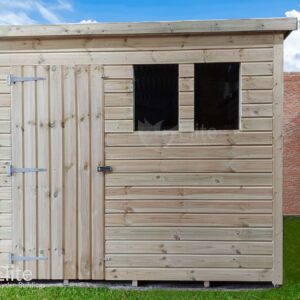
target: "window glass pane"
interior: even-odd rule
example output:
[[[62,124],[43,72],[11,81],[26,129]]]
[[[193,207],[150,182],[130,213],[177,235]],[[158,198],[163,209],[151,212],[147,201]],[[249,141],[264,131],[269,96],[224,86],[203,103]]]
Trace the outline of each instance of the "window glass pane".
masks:
[[[195,130],[203,130],[212,129],[218,130],[239,129],[239,63],[205,63],[201,64],[195,64]]]
[[[142,131],[176,130],[178,129],[178,65],[134,65],[134,86],[135,108],[135,130]]]

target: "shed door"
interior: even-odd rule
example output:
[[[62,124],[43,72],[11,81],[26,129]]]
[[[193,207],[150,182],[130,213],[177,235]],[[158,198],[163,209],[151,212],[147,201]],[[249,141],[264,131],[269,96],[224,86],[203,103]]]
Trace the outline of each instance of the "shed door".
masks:
[[[45,80],[18,82],[12,85],[12,134],[13,153],[12,166],[18,168],[46,168],[47,172],[34,172],[16,173],[12,174],[13,198],[13,255],[23,257],[25,261],[15,261],[14,266],[31,270],[34,279],[103,279],[103,174],[97,173],[96,166],[103,163],[102,76],[101,66],[78,65],[74,66],[50,65],[52,66],[22,66],[12,68],[11,75],[23,77],[44,77]],[[33,260],[34,257],[46,257],[46,260]]]

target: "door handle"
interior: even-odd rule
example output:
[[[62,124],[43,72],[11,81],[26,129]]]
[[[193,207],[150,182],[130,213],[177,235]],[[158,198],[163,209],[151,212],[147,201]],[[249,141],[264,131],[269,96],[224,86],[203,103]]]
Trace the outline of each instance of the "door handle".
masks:
[[[111,166],[97,166],[97,172],[111,172],[113,170]]]

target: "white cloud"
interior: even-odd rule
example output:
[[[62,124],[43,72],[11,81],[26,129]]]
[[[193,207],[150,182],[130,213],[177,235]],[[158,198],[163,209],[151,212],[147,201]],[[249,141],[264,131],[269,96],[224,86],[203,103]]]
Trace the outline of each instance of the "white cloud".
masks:
[[[89,20],[82,20],[78,23],[83,24],[98,23],[96,20],[87,19]]]
[[[22,13],[12,13],[0,14],[0,24],[9,25],[15,25],[28,24],[32,24],[36,23],[36,22],[24,13],[20,12]]]
[[[60,19],[52,12],[44,6],[37,2],[36,4],[35,4],[38,11],[44,19],[51,23],[55,24],[56,23],[61,23]]]
[[[63,0],[58,0],[56,4],[53,6],[53,10],[54,9],[60,10],[73,11],[73,7],[71,3],[67,1]]]
[[[300,31],[299,29],[296,31],[292,32],[289,36],[285,41],[284,46],[284,68],[286,72],[299,72],[300,70]],[[295,10],[288,11],[284,14],[288,17],[297,17],[298,19],[298,23],[300,26],[300,11],[298,11],[294,9]]]
[[[49,6],[43,3],[43,0],[0,0],[0,6],[1,10],[0,15],[0,24],[9,24],[13,25],[28,24],[34,24],[40,22],[43,20],[49,23],[61,23],[62,21],[61,17],[59,16],[58,11],[73,11],[73,6],[69,0],[57,0]],[[38,21],[36,15],[40,16]]]

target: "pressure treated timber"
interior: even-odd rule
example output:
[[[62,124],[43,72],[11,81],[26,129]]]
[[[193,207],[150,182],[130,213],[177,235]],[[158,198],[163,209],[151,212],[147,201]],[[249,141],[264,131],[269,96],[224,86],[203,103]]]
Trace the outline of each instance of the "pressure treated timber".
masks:
[[[6,227],[4,226],[3,225],[0,229],[0,239],[3,240],[12,240],[12,229],[11,225]],[[3,263],[4,265],[7,261],[7,254],[5,257],[5,261],[3,261]],[[2,247],[1,250],[2,252]]]
[[[0,239],[0,244],[1,252],[5,253],[9,253],[11,251],[12,243],[11,239],[2,239],[1,241]],[[6,263],[7,263],[7,259],[6,261],[3,262]],[[7,255],[6,256],[7,258]]]
[[[133,77],[133,67],[131,66],[105,66],[103,72],[103,78],[106,79],[110,79],[108,78],[115,79],[132,79]]]
[[[122,79],[123,80],[111,79],[105,79],[104,82],[104,92],[107,93],[112,93],[110,92],[117,93],[124,93],[133,92],[133,85],[132,80]]]
[[[272,242],[253,242],[209,241],[138,241],[106,241],[106,250],[108,254],[184,254],[213,255],[272,255]]]
[[[189,92],[194,91],[194,78],[180,78],[179,81],[179,92]]]
[[[0,134],[0,147],[7,147],[11,146],[11,135],[9,134]]]
[[[12,179],[11,198],[13,202],[12,226],[12,245],[14,250],[14,254],[20,256],[24,255],[24,182],[24,176],[21,172],[13,176]],[[20,99],[23,100],[23,90],[21,85],[17,85],[10,91],[12,92],[11,97],[12,109],[11,122],[14,129],[12,132],[12,160],[15,165],[23,166],[24,152],[23,137],[24,139],[23,126],[23,101],[20,102]],[[23,72],[22,67],[12,67],[11,72],[16,76],[22,76]],[[24,263],[19,261],[16,265],[20,270],[24,270]],[[18,187],[17,189],[13,187]]]
[[[260,159],[272,157],[272,147],[268,146],[194,146],[186,146],[168,147],[170,146],[162,147],[144,147],[142,144],[141,147],[106,147],[105,152],[107,159],[179,159],[183,157],[186,159],[224,159],[228,158],[235,159],[243,159],[241,158],[252,159],[258,158]]]
[[[10,200],[12,195],[11,191],[11,187],[5,187],[1,186],[0,189],[0,198],[6,200]]]
[[[133,120],[105,120],[105,132],[117,132],[115,133],[124,132],[133,132]]]
[[[129,120],[133,119],[133,107],[105,107],[104,113],[106,121],[107,120],[120,120],[125,119]]]
[[[3,107],[9,107],[11,104],[10,94],[6,93],[8,94],[0,94],[0,106]]]
[[[217,33],[222,32],[226,33],[233,32],[272,32],[276,31],[283,32],[293,30],[297,28],[297,18],[271,18],[269,19],[253,19],[233,20],[219,20],[197,21],[158,22],[122,23],[77,24],[70,24],[54,25],[50,26],[44,25],[37,26],[33,25],[19,26],[3,26],[0,31],[0,37],[20,37],[33,36],[37,37],[48,36],[56,37],[61,36],[71,36],[126,35],[128,36],[133,35],[161,34],[200,33]]]
[[[272,129],[272,118],[247,118],[245,117],[241,119],[241,130],[246,131],[271,131]]]
[[[273,91],[271,90],[243,90],[242,93],[242,103],[257,103],[261,104],[266,103],[272,103],[273,101]]]
[[[11,112],[10,108],[6,107],[0,107],[0,120],[10,120],[10,112]]]
[[[10,133],[11,131],[11,123],[8,121],[0,121],[0,134],[4,133],[7,134],[5,133]]]
[[[0,263],[7,263],[7,254],[23,255],[23,249],[37,255],[47,255],[48,261],[31,262],[36,279],[131,280],[199,280],[207,282],[220,280],[271,281],[275,284],[282,283],[281,157],[281,124],[279,118],[282,108],[282,49],[283,37],[296,27],[296,19],[264,20],[140,23],[123,24],[101,24],[13,27],[0,40]],[[194,63],[240,62],[240,130],[201,131],[194,130]],[[134,64],[169,64],[179,64],[179,130],[160,132],[134,132]],[[49,172],[33,174],[16,174],[10,179],[5,173],[7,164],[24,167],[24,157],[26,166],[30,164],[48,168]],[[5,80],[8,73],[21,76],[31,73],[48,78],[43,81],[6,85]],[[97,172],[96,166],[112,166],[113,172]],[[26,101],[36,102],[33,108],[23,106],[24,94]],[[36,233],[28,239],[28,227],[34,225]],[[26,205],[31,194],[35,197],[30,205]]]
[[[50,206],[51,214],[51,229],[50,233],[51,237],[51,279],[63,279],[63,131],[61,126],[62,122],[62,109],[63,105],[62,82],[62,67],[59,65],[54,65],[50,67],[49,79],[50,81],[50,94],[49,98],[50,106],[50,122],[51,126],[50,131],[50,150],[51,172],[50,176],[51,186],[51,208]]]
[[[252,48],[261,48],[272,47],[276,39],[274,34],[268,33],[253,34],[249,33],[245,34],[234,33],[227,35],[221,34],[212,36],[208,34],[194,35],[186,34],[182,34],[174,36],[143,36],[143,38],[131,36],[125,37],[92,37],[88,39],[76,37],[77,38],[52,39],[26,38],[26,41],[17,39],[7,40],[1,40],[0,49],[0,53],[12,52],[16,53],[33,52],[37,52],[41,53],[46,52],[67,52],[71,53],[92,51],[99,52],[142,51],[147,50],[176,50],[180,49],[184,50],[201,49]],[[7,72],[6,71],[7,67],[1,67],[0,74],[0,79],[5,80]],[[124,76],[129,76],[129,73],[123,72]]]
[[[10,160],[11,158],[11,147],[0,147],[0,157],[5,160]]]
[[[193,106],[194,104],[194,92],[192,91],[181,91],[179,95],[180,100],[179,98],[180,104],[182,106]]]
[[[136,173],[145,172],[149,173],[154,172],[154,173],[163,172],[185,172],[189,173],[200,172],[219,172],[232,173],[236,172],[240,173],[257,172],[272,172],[272,159],[246,160],[193,160],[169,160],[165,159],[157,160],[147,160],[143,159],[137,160],[125,160],[106,160],[106,164],[113,167],[114,172],[118,173],[123,172],[131,172]]]
[[[37,128],[37,139],[39,142],[37,149],[37,165],[48,170],[50,169],[50,144],[49,137],[50,139],[49,126],[49,113],[48,109],[49,105],[49,66],[40,66],[36,68],[37,76],[46,78],[46,80],[41,80],[36,82],[37,102],[37,124],[40,124]],[[38,239],[38,254],[43,256],[50,257],[51,253],[49,250],[50,248],[50,205],[49,201],[50,187],[50,179],[49,172],[39,172],[37,175],[37,181],[40,186],[37,192],[38,203],[37,207]],[[38,261],[37,265],[38,271],[38,278],[43,279],[45,278],[50,279],[51,260],[49,259],[45,261]]]
[[[77,115],[76,102],[74,101],[76,94],[74,87],[75,83],[75,77],[76,67],[72,66],[64,66],[63,70],[64,86],[64,101],[63,105],[64,117],[63,115],[64,123],[64,134],[65,132],[64,141],[64,184],[65,188],[64,195],[65,208],[64,213],[64,217],[68,222],[68,226],[65,230],[64,235],[65,242],[69,247],[65,247],[64,260],[64,277],[70,279],[76,279],[77,267],[76,268],[77,258],[77,220],[77,201],[73,201],[77,198],[77,192],[75,188],[77,184],[77,143],[75,138],[77,133],[76,129],[77,125],[76,119]]]
[[[23,96],[24,130],[24,140],[27,140],[24,144],[24,167],[37,167],[36,163],[37,153],[35,145],[36,135],[36,110],[37,96],[34,82],[28,82],[23,88]],[[24,173],[24,206],[26,218],[24,218],[24,234],[26,238],[25,241],[25,256],[37,256],[37,221],[36,217],[37,211],[37,198],[36,191],[37,179],[35,173]],[[37,265],[36,261],[27,261],[25,264],[25,268],[30,269],[33,277],[37,277]],[[23,76],[32,77],[36,76],[36,71],[34,66],[25,66],[23,69]]]
[[[4,80],[0,80],[0,94],[5,94],[10,93],[10,88]]]
[[[227,145],[272,145],[272,132],[242,132],[222,131],[220,132],[216,131],[212,132],[206,131],[197,131],[190,133],[171,132],[165,131],[160,132],[143,132],[142,134],[139,132],[133,132],[129,134],[121,133],[123,134],[106,134],[105,142],[106,146],[140,146],[144,147],[151,146],[186,146],[199,145],[203,146],[220,145],[220,146]]]
[[[272,186],[272,173],[208,173],[210,174],[202,173],[141,173],[133,175],[129,173],[112,173],[106,175],[106,186],[154,186],[158,185],[165,186],[176,186],[180,185],[197,186],[203,186],[207,185],[214,186],[232,186],[236,185],[249,186]]]
[[[121,107],[132,106],[133,104],[133,94],[131,93],[105,93],[104,95],[104,99],[105,107],[111,107],[109,106],[115,107],[113,106]]]
[[[272,228],[237,228],[197,227],[150,227],[106,227],[105,232],[106,241],[117,241],[121,240],[128,241],[149,241],[153,240],[158,241],[231,241],[272,241],[273,232]]]
[[[282,132],[283,128],[283,83],[283,36],[279,34],[278,40],[282,42],[278,45],[274,45],[274,102],[273,109],[274,113],[273,132],[273,187],[274,185],[273,194],[274,208],[273,217],[274,237],[273,235],[274,243],[274,276],[272,280],[274,285],[280,285],[283,281],[283,217],[282,212],[283,182],[283,136]]]
[[[210,186],[202,187],[164,187],[160,186],[152,187],[136,187],[125,186],[123,187],[106,187],[105,195],[107,200],[114,199],[172,199],[213,199],[218,200],[227,199],[231,200],[234,199],[256,200],[265,199],[272,199],[272,187],[247,187],[243,186],[223,187],[213,187],[213,190]]]
[[[273,115],[273,109],[272,104],[244,104],[242,107],[242,116],[245,117],[272,117]]]
[[[268,90],[273,88],[273,77],[271,76],[242,76],[242,81],[241,85],[243,90]]]
[[[271,269],[273,265],[272,256],[267,256],[231,255],[176,255],[152,254],[110,254],[106,266],[109,268],[117,267],[115,268],[240,268],[255,269],[260,268],[267,269]]]
[[[90,67],[90,76],[91,110],[91,213],[91,273],[91,278],[97,280],[104,279],[104,263],[103,259],[105,255],[104,242],[104,180],[105,174],[97,172],[95,166],[104,164],[104,119],[103,114],[104,110],[103,87],[103,82],[98,80],[103,76],[103,66],[97,65]]]
[[[161,51],[115,52],[88,52],[90,53],[79,52],[74,55],[69,55],[69,53],[62,52],[58,53],[23,53],[9,54],[5,53],[0,55],[0,64],[22,65],[27,64],[33,65],[46,64],[78,64],[79,62],[82,64],[111,64],[120,65],[137,64],[180,63],[187,63],[222,62],[255,62],[268,61],[273,54],[273,48],[258,48],[256,49],[223,49],[195,50]]]
[[[0,213],[1,211],[1,201],[7,201],[13,198],[12,204],[14,211],[18,210],[19,214],[13,214],[14,226],[12,234],[7,236],[8,229],[3,234],[13,240],[14,247],[7,252],[23,256],[24,243],[35,255],[47,256],[47,261],[31,262],[36,270],[34,277],[40,279],[103,279],[104,236],[103,199],[104,186],[101,182],[101,175],[96,170],[96,166],[103,163],[103,151],[99,151],[104,144],[103,139],[103,102],[102,95],[103,89],[101,85],[102,71],[101,66],[78,65],[74,66],[65,65],[13,67],[14,74],[23,74],[24,69],[47,79],[34,82],[30,82],[36,95],[33,100],[39,99],[35,106],[36,111],[29,112],[29,107],[24,112],[23,101],[23,88],[28,94],[29,85],[16,84],[12,86],[12,102],[17,104],[12,108],[13,144],[19,146],[13,149],[13,165],[23,167],[23,151],[33,148],[36,152],[35,163],[40,167],[46,168],[47,172],[30,173],[36,180],[36,185],[29,190],[38,199],[36,207],[28,206],[25,211],[24,201],[29,199],[24,192],[24,187],[27,183],[28,174],[17,173],[11,178],[6,175],[4,167],[8,164],[8,160],[0,160]],[[36,234],[31,235],[32,240],[36,242],[36,247],[29,247],[29,239],[23,234],[25,229],[23,225],[25,218],[29,224],[36,223]],[[25,130],[29,126],[36,127],[34,138],[31,142],[25,134],[23,116],[28,120],[28,115],[33,117],[26,124]],[[6,215],[8,210],[3,207],[3,211],[0,215],[0,228],[11,226]],[[11,152],[11,147],[1,147],[0,154],[2,149],[7,149]],[[0,244],[0,255],[4,251]],[[18,263],[23,270],[23,262]],[[93,81],[88,80],[93,77]]]
[[[185,226],[212,227],[272,227],[272,214],[199,214],[177,213],[157,213],[153,214],[149,213],[139,213],[109,214],[107,213],[105,217],[105,225],[108,226],[177,226],[179,225],[185,227]]]
[[[143,38],[131,36],[125,37],[92,37],[88,39],[84,38],[76,37],[76,39],[69,38],[57,39],[52,39],[26,38],[26,41],[17,39],[9,40],[1,40],[0,48],[0,52],[60,52],[85,52],[90,51],[103,52],[107,51],[111,52],[128,51],[158,50],[195,49],[254,48],[263,48],[273,46],[275,39],[274,34],[270,33],[251,34],[251,33],[244,34],[234,33],[235,34],[224,35],[224,34],[212,36],[208,34],[198,35],[182,34],[175,36],[143,36]],[[4,81],[6,73],[7,67],[1,67],[0,74],[0,79]],[[129,72],[123,71],[124,76],[129,76]],[[105,73],[109,75],[103,78],[109,77],[111,73]]]
[[[0,213],[0,222],[2,225],[3,226],[11,226],[12,217],[11,213]]]
[[[257,202],[253,201],[249,202],[245,201],[221,201],[189,200],[131,200],[119,201],[113,200],[115,201],[106,201],[105,209],[106,213],[196,213],[210,213],[214,214],[221,213],[241,213],[239,214],[248,213],[272,213],[272,201],[259,201]]]
[[[90,208],[91,204],[90,199],[90,184],[91,184],[89,175],[90,173],[90,143],[89,139],[90,125],[90,101],[89,78],[89,66],[77,66],[76,73],[76,80],[77,84],[76,88],[77,100],[77,123],[78,149],[78,210],[77,208],[78,216],[78,275],[79,279],[90,279],[91,261],[90,255],[91,251],[90,245],[91,243],[90,239],[91,235],[86,233],[90,231]]]
[[[259,75],[260,76],[272,75],[273,73],[273,63],[271,62],[264,62],[260,63],[243,63],[241,66],[241,71],[243,76],[248,76],[252,75],[257,76]]]
[[[263,282],[270,281],[273,276],[273,271],[270,269],[243,269],[239,268],[235,269],[219,269],[213,268],[209,269],[205,268],[107,268],[105,275],[107,280],[130,280],[135,277],[138,280],[153,280],[151,281],[160,280],[178,280],[201,281],[207,280],[214,281],[228,281],[228,277],[233,281],[261,281]]]

